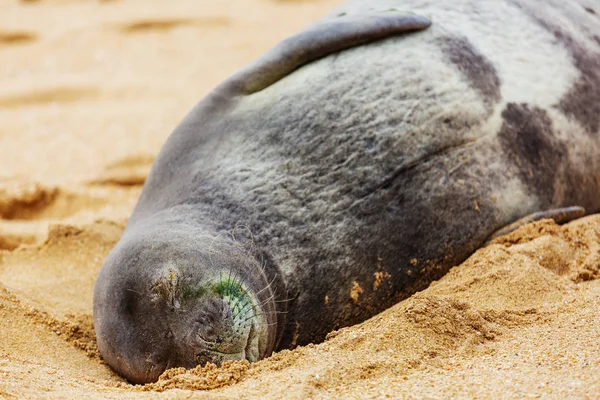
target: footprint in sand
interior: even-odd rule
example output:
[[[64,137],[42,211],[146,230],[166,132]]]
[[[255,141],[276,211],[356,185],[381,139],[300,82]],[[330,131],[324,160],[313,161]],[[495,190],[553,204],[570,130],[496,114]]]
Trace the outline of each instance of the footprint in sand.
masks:
[[[139,154],[126,157],[107,166],[104,170],[98,177],[87,182],[93,185],[99,185],[122,186],[126,187],[143,185],[153,163],[155,156],[147,154]]]
[[[46,187],[34,182],[0,182],[0,219],[5,220],[18,220],[23,221],[57,219],[63,219],[71,216],[82,210],[93,210],[102,207],[106,202],[105,200],[92,197],[81,194],[68,192],[54,187]]]
[[[24,229],[16,229],[9,226],[0,225],[0,251],[3,250],[12,251],[22,245],[31,245],[41,240],[42,235],[34,233],[29,234],[21,231]]]
[[[11,45],[19,45],[33,42],[37,40],[37,36],[35,33],[22,31],[4,32],[0,31],[0,46]]]
[[[99,359],[93,327],[92,316],[88,314],[81,314],[77,315],[69,314],[58,318],[39,308],[26,299],[21,299],[7,288],[0,284],[0,308],[12,311],[12,318],[23,319],[26,324],[32,323],[42,328],[46,328],[68,343],[79,349],[84,351],[88,357]]]
[[[0,182],[0,250],[13,250],[24,244],[33,244],[42,240],[46,235],[47,221],[64,219],[83,211],[96,210],[106,205],[106,200],[77,193],[68,192],[57,188],[43,186],[37,183],[9,182]]]
[[[73,319],[73,315],[83,316],[90,315],[90,307],[94,282],[102,262],[110,250],[117,243],[125,224],[104,220],[99,220],[91,224],[75,225],[60,223],[50,225],[47,231],[47,239],[42,243],[32,246],[24,247],[10,253],[4,253],[0,261],[0,289],[6,288],[21,300],[38,310],[38,319],[50,322],[51,327],[65,333],[59,325],[65,325],[59,321],[67,322]],[[91,325],[91,317],[89,323],[83,325]]]
[[[33,220],[51,206],[58,196],[59,191],[55,188],[46,188],[36,183],[27,183],[8,182],[4,183],[0,183],[0,218],[6,220]]]
[[[15,94],[3,97],[0,97],[0,107],[11,108],[16,108],[54,103],[69,103],[78,102],[84,100],[96,98],[100,96],[100,91],[92,87],[59,87],[55,88],[39,90],[34,90],[20,94]]]
[[[153,33],[167,32],[176,28],[188,26],[209,27],[220,27],[230,25],[230,19],[223,17],[207,17],[205,18],[190,19],[186,18],[154,19],[140,20],[124,24],[120,26],[120,31],[126,34]]]

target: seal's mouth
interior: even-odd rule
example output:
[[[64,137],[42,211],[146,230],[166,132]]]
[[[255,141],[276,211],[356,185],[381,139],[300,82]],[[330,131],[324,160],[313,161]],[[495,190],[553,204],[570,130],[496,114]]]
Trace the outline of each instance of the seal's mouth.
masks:
[[[233,347],[241,350],[242,351],[227,351],[227,349],[220,348],[216,343],[210,343],[208,347],[196,355],[196,360],[198,365],[204,365],[209,362],[219,365],[226,361],[233,361],[246,360],[250,362],[257,362],[260,358],[260,350],[258,344],[259,338],[257,329],[253,320],[245,340],[245,343],[241,342],[245,339],[241,338],[239,344]]]

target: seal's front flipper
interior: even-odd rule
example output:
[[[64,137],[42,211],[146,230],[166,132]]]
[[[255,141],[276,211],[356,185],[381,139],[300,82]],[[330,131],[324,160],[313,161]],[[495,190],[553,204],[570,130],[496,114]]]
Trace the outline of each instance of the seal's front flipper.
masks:
[[[577,206],[563,208],[553,209],[545,211],[536,212],[520,219],[515,222],[500,229],[493,233],[488,240],[488,243],[494,239],[512,232],[526,224],[544,219],[552,219],[558,224],[563,224],[584,216],[585,214],[585,208]]]
[[[330,54],[358,45],[385,38],[390,36],[428,28],[431,24],[430,19],[417,15],[399,12],[395,10],[389,10],[385,12],[358,16],[342,16],[317,23],[306,30],[279,43],[262,57],[237,73],[217,89],[218,92],[234,95],[251,94],[262,90],[281,79],[303,65]]]

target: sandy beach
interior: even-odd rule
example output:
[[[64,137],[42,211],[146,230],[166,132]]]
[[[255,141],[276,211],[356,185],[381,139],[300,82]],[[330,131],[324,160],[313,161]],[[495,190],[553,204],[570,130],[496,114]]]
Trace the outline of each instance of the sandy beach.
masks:
[[[338,5],[343,0],[221,0],[213,2],[193,0],[120,0],[108,1],[58,0],[0,1],[0,263],[0,398],[288,398],[292,399],[437,398],[556,398],[594,399],[600,396],[600,279],[600,215],[594,215],[559,226],[547,220],[528,225],[482,249],[430,287],[365,322],[330,334],[326,342],[286,351],[255,364],[231,363],[221,368],[210,366],[190,371],[170,369],[155,385],[132,386],[110,370],[98,355],[92,321],[92,289],[101,264],[122,233],[156,154],[177,123],[210,89],[281,40],[303,28]]]

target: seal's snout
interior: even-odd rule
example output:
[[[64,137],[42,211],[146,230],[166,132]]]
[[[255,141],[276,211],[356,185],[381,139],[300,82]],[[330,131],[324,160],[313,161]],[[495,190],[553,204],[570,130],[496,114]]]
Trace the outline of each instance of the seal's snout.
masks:
[[[236,247],[236,243],[216,242],[211,236],[204,241],[200,235],[192,235],[182,229],[180,236],[173,235],[166,239],[157,234],[144,232],[143,240],[126,234],[106,260],[97,279],[94,296],[94,320],[99,350],[104,360],[120,374],[136,384],[155,381],[167,368],[178,367],[192,368],[210,362],[219,365],[228,360],[243,360],[256,361],[270,354],[275,344],[275,310],[274,295],[261,266],[254,257]],[[219,248],[207,256],[203,251],[211,246]]]
[[[181,352],[195,355],[196,363],[202,365],[210,362],[219,365],[228,360],[240,360],[257,361],[260,357],[259,339],[261,330],[261,316],[257,311],[259,307],[258,301],[244,288],[243,284],[231,278],[217,280],[212,286],[211,298],[199,303],[199,308],[191,313],[196,316],[189,334],[183,339],[178,341],[182,347]],[[179,333],[186,332],[189,321],[181,320],[184,325],[176,328]]]

